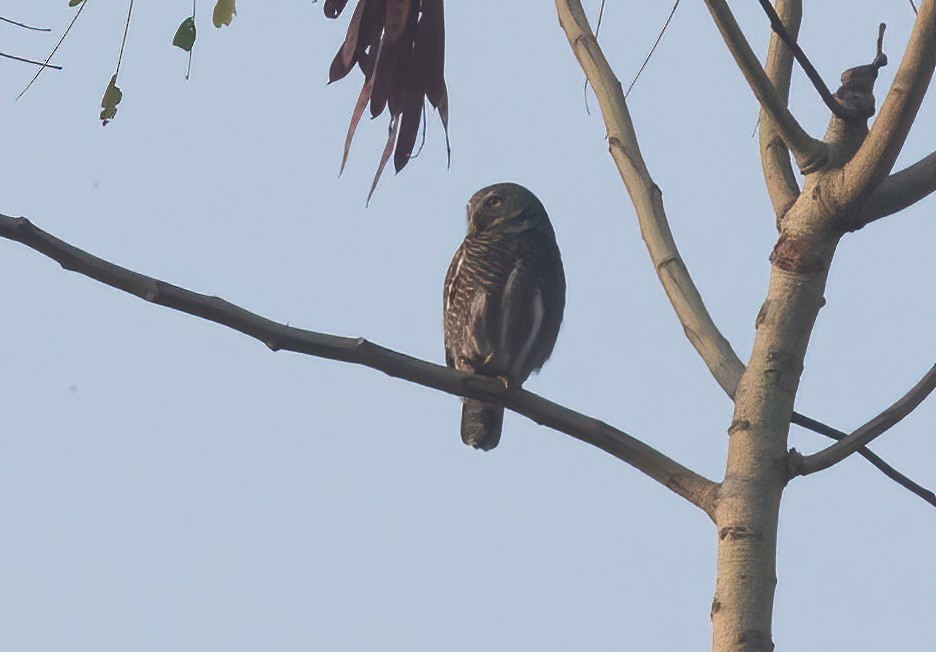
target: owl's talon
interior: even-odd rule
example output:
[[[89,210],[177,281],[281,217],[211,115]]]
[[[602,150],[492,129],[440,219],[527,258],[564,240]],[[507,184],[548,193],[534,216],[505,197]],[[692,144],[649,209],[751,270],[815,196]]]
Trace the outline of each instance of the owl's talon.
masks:
[[[511,391],[510,390],[510,382],[508,378],[501,375],[495,377],[504,387],[507,392]]]
[[[494,352],[492,351],[491,353],[487,355],[487,356],[482,363],[482,366],[485,366],[490,363],[494,356]]]

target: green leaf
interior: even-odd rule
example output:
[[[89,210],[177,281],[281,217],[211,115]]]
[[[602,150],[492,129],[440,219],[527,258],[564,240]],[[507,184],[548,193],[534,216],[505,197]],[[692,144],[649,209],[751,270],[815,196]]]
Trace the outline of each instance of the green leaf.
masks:
[[[182,49],[187,52],[191,53],[196,37],[196,30],[194,16],[191,16],[182,21],[175,34],[172,43],[173,45]]]
[[[69,7],[73,7],[78,5],[85,1],[83,0],[69,0]]]
[[[117,111],[117,106],[120,102],[122,98],[122,91],[117,87],[116,83],[117,75],[114,73],[104,93],[101,103],[102,110],[100,116],[102,121],[102,125],[106,126],[110,120],[115,118]]]
[[[219,28],[224,25],[229,26],[236,14],[235,0],[217,0],[213,11],[212,20],[215,27]]]

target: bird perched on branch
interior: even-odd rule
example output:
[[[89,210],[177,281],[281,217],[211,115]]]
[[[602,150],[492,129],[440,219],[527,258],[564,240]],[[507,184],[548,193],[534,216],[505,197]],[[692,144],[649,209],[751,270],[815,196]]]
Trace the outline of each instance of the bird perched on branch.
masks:
[[[454,256],[447,273],[444,286],[444,340],[446,363],[449,367],[499,378],[511,388],[519,387],[531,373],[541,368],[553,350],[563,316],[566,286],[562,263],[553,229],[543,204],[527,189],[514,183],[499,183],[482,189],[473,195],[467,205],[468,233]],[[483,450],[493,449],[500,440],[504,409],[502,405],[465,398],[462,404],[461,436],[464,443]]]

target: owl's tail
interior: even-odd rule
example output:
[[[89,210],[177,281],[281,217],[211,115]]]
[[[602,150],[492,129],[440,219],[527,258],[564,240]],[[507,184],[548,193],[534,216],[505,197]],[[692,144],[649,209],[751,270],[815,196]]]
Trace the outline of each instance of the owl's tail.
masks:
[[[495,448],[499,442],[501,435],[504,413],[504,406],[471,399],[464,399],[461,422],[461,436],[464,443],[485,451]]]

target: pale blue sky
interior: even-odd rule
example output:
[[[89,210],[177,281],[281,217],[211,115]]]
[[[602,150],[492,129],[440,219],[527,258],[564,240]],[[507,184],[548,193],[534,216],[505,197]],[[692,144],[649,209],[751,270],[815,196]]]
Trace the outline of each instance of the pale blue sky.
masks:
[[[0,414],[0,649],[21,651],[230,650],[703,650],[709,648],[709,609],[714,586],[715,529],[705,516],[617,459],[508,413],[501,446],[485,455],[460,444],[458,399],[364,369],[267,349],[240,334],[152,305],[71,273],[18,244],[0,240]],[[102,129],[98,104],[116,60],[126,7],[122,2],[91,2],[56,58],[66,71],[46,73],[21,101],[14,101],[33,69],[1,59],[0,213],[26,216],[54,235],[123,265],[308,329],[366,338],[441,363],[441,284],[448,261],[464,233],[464,201],[480,186],[508,179],[536,191],[552,216],[569,280],[567,315],[553,358],[527,388],[620,427],[712,478],[721,477],[731,406],[688,343],[653,273],[628,200],[607,151],[595,101],[584,111],[582,78],[548,2],[447,2],[452,167],[445,170],[443,138],[433,113],[424,153],[398,176],[386,175],[367,210],[363,203],[386,132],[386,117],[361,124],[345,176],[336,178],[346,128],[361,76],[325,87],[326,72],[348,20],[326,21],[319,2],[242,3],[231,29],[210,28],[210,2],[201,1],[192,80],[184,82],[185,54],[168,45],[189,1],[137,3],[119,83],[125,94],[116,121]],[[701,3],[685,2],[630,101],[638,133],[684,256],[719,326],[746,359],[767,280],[774,228],[752,137],[757,108]],[[774,638],[779,650],[931,650],[936,631],[935,511],[856,457],[821,475],[795,481],[784,495]],[[847,430],[871,417],[917,381],[936,354],[933,252],[936,198],[846,238],[836,259],[797,401],[800,411]],[[913,16],[907,2],[809,2],[802,43],[832,87],[844,68],[871,61],[878,21],[889,23],[880,89],[890,82]],[[648,9],[609,2],[601,37],[613,67],[629,83],[670,8],[663,2]],[[936,485],[936,401],[931,400],[873,446],[886,460],[930,487]],[[54,28],[52,35],[29,34],[0,23],[0,51],[43,58],[74,12],[59,2],[0,2],[0,15]],[[905,165],[936,148],[934,103],[930,97],[900,163]],[[799,72],[792,93],[795,112],[819,136],[828,116]],[[768,24],[755,3],[733,3],[756,48],[763,52]],[[790,443],[814,451],[826,441],[794,428]]]

